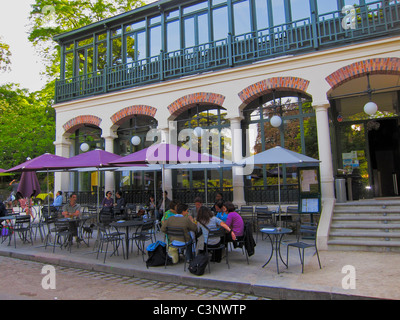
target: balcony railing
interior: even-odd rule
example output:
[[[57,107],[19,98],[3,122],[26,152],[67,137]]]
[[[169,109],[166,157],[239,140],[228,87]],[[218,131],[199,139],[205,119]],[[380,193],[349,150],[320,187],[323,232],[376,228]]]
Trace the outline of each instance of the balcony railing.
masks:
[[[247,64],[275,57],[312,51],[385,36],[400,34],[400,2],[382,5],[381,0],[367,5],[357,7],[354,28],[343,28],[342,22],[345,17],[341,11],[336,11],[240,35],[228,36],[228,38],[199,45],[171,52],[162,52],[157,56],[115,66],[107,67],[103,70],[56,82],[56,89],[55,98],[57,103],[94,95],[101,94],[161,81],[179,78],[185,76]]]

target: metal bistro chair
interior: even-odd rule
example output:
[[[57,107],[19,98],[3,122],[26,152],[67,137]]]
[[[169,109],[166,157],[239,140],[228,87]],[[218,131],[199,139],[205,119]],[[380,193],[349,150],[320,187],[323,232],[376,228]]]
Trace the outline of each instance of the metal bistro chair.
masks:
[[[208,256],[208,265],[209,273],[211,273],[210,266],[210,258],[209,253],[214,251],[221,250],[225,249],[226,264],[228,265],[228,269],[230,269],[230,267],[228,257],[228,247],[225,240],[226,238],[226,232],[223,228],[218,230],[209,230],[208,235],[207,242],[205,247],[207,256]],[[221,238],[219,245],[212,247],[210,247],[209,243],[208,243],[211,238]]]
[[[184,256],[187,249],[188,250],[192,250],[192,245],[187,236],[185,233],[183,228],[175,227],[167,227],[166,230],[166,239],[177,238],[185,240],[182,242],[183,241],[174,240],[169,243],[168,248],[170,247],[175,248],[178,250],[178,258],[180,253]],[[186,257],[185,255],[184,261],[184,271],[186,271]],[[167,265],[168,255],[167,253],[165,263],[165,269]]]
[[[269,211],[267,206],[260,206],[255,208],[256,226],[256,242],[258,242],[258,232],[260,228],[276,227],[276,224],[274,220],[274,216],[275,212],[273,211]],[[262,234],[262,238],[263,240],[263,236]]]
[[[115,254],[119,255],[118,250],[121,243],[122,245],[123,257],[125,260],[125,256],[124,241],[123,234],[121,234],[117,232],[110,232],[109,226],[107,226],[102,223],[101,223],[96,227],[98,227],[99,237],[99,243],[96,260],[97,259],[98,259],[100,252],[104,252],[104,259],[103,263],[105,263],[107,254],[108,252],[108,247],[109,243],[113,243],[113,253],[109,256],[115,255]],[[105,251],[103,251],[103,247],[106,242],[106,247]]]
[[[300,231],[297,235],[297,242],[287,244],[287,266],[289,259],[289,247],[293,247],[298,248],[299,255],[302,266],[302,273],[304,273],[304,263],[305,257],[304,253],[305,249],[314,247],[316,251],[317,256],[320,269],[322,268],[321,265],[318,251],[316,241],[317,225],[313,224],[308,225],[304,224],[300,226]],[[311,241],[305,242],[300,240],[306,239],[305,238]]]
[[[134,240],[138,249],[138,255],[140,250],[141,251],[143,260],[144,262],[145,246],[146,241],[151,240],[152,244],[153,242],[153,234],[152,230],[154,229],[154,223],[153,221],[149,221],[138,227],[133,235],[132,234],[131,240]]]
[[[250,221],[253,223],[254,223],[254,210],[253,206],[241,206],[241,207],[238,213],[240,214],[243,220]]]
[[[31,224],[31,218],[28,214],[27,216],[20,216],[16,219],[13,227],[14,237],[14,245],[16,249],[16,234],[18,233],[19,236],[23,242],[24,243],[28,242],[28,231],[31,244],[33,245],[32,231]]]

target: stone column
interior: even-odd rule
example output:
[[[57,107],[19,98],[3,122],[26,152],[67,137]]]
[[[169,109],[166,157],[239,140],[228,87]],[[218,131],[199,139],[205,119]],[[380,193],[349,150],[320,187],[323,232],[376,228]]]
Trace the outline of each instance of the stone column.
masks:
[[[314,105],[316,116],[318,139],[319,156],[319,160],[321,160],[320,168],[321,180],[321,188],[322,198],[335,199],[334,190],[334,176],[332,158],[332,152],[329,127],[328,112],[329,104],[325,104],[323,105]]]
[[[70,174],[65,172],[54,172],[54,190],[50,190],[54,195],[59,191],[73,191],[69,190],[70,180]],[[55,154],[66,158],[70,158],[70,149],[72,145],[68,139],[71,134],[66,134],[62,136],[62,137],[52,143],[55,145]]]
[[[319,104],[313,106],[316,112],[317,130],[318,136],[319,158],[321,161],[320,166],[321,182],[322,204],[322,209],[317,236],[317,244],[320,250],[328,250],[328,242],[331,222],[332,220],[335,202],[334,183],[334,176],[332,158],[332,152],[329,127],[328,112],[329,104]]]
[[[242,159],[242,136],[241,123],[242,117],[237,117],[233,118],[230,118],[231,128],[230,126],[231,131],[232,143],[232,161],[236,162]],[[233,203],[239,207],[246,204],[244,190],[244,177],[243,168],[239,167],[232,167],[232,175],[233,183],[232,181],[233,189]]]
[[[112,171],[105,171],[105,183],[104,181],[105,191],[103,192],[112,191],[114,195],[115,193],[115,173]],[[102,137],[105,141],[105,151],[112,153],[114,153],[114,141],[118,136],[113,133],[109,133],[111,134],[103,135]],[[105,195],[100,195],[100,200]],[[102,174],[101,171],[100,174]]]

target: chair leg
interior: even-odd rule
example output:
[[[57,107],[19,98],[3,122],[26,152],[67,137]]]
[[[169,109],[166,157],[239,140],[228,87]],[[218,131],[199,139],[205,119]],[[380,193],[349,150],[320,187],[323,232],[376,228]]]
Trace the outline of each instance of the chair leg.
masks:
[[[317,256],[320,269],[322,269],[322,268],[319,255],[318,250],[316,247],[316,252]]]

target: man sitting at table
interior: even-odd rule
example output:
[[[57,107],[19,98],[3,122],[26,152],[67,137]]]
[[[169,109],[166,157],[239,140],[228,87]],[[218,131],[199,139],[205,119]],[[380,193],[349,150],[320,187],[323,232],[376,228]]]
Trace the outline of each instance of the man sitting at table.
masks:
[[[81,206],[75,202],[77,202],[77,195],[73,193],[70,196],[69,202],[64,205],[62,211],[62,215],[66,218],[70,218],[79,217],[81,212]]]

